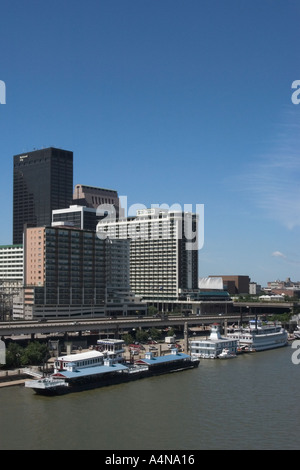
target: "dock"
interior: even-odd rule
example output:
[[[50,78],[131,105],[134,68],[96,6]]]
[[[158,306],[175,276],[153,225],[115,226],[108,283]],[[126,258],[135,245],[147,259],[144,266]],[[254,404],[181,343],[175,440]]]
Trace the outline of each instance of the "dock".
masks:
[[[37,378],[38,376],[40,377],[43,375],[40,373],[35,373],[31,371],[27,368],[23,368],[19,369],[9,370],[4,371],[0,371],[0,388],[8,387],[13,386],[24,385],[24,384],[26,380],[30,380],[31,376],[33,379],[33,377]]]
[[[9,387],[11,386],[24,385],[26,380],[28,380],[28,378],[23,378],[25,379],[14,380],[10,380],[2,382],[0,382],[0,388]]]

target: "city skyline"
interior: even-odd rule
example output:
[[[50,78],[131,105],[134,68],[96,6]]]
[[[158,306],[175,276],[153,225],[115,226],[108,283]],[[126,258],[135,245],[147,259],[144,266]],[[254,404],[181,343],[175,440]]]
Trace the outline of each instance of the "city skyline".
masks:
[[[119,196],[127,196],[129,205],[204,205],[204,246],[199,252],[199,278],[217,274],[249,275],[251,279],[266,287],[268,281],[290,277],[294,282],[300,279],[300,257],[298,247],[300,224],[300,198],[299,189],[300,107],[292,101],[293,82],[300,79],[297,61],[297,46],[300,34],[297,20],[300,6],[296,1],[220,1],[192,0],[187,4],[179,0],[147,1],[88,1],[84,4],[76,0],[41,5],[33,0],[19,5],[3,0],[1,9],[5,23],[1,29],[2,59],[0,78],[6,85],[6,101],[0,105],[1,153],[1,245],[12,244],[13,206],[13,155],[50,147],[72,150],[74,157],[74,183],[118,190]]]

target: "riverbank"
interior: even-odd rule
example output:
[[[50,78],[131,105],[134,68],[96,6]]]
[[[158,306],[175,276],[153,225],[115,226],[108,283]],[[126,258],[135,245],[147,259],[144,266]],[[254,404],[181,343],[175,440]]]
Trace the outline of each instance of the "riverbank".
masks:
[[[12,386],[20,385],[24,384],[26,379],[31,378],[24,371],[23,369],[14,369],[10,370],[0,371],[0,388]]]
[[[3,382],[0,382],[0,388],[10,387],[13,386],[24,385],[25,381],[29,379],[29,378],[27,375],[25,378],[17,380],[11,380]]]

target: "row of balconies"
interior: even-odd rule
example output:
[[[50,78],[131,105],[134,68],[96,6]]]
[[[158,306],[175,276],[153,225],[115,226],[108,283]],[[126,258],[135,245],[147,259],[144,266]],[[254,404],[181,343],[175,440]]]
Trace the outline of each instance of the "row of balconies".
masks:
[[[154,277],[149,276],[145,277],[146,276],[131,276],[130,281],[132,283],[148,284],[151,283],[151,285],[161,285],[161,283],[170,284],[176,284],[176,280],[173,275],[173,277],[172,277],[166,275],[162,276],[152,276]]]
[[[156,266],[149,264],[141,266],[135,265],[137,266],[131,266],[130,269],[130,273],[143,275],[144,274],[148,274],[146,275],[153,273],[153,275],[156,275],[160,273],[164,274],[165,273],[170,273],[175,274],[177,271],[176,266],[166,263],[166,264],[158,266],[156,264]]]
[[[133,289],[134,290],[137,286],[141,287],[142,286],[148,287],[155,289],[160,289],[163,287],[167,287],[172,288],[176,286],[178,284],[175,282],[166,282],[168,281],[162,279],[158,280],[152,280],[150,279],[146,281],[140,280],[131,280],[131,285]]]

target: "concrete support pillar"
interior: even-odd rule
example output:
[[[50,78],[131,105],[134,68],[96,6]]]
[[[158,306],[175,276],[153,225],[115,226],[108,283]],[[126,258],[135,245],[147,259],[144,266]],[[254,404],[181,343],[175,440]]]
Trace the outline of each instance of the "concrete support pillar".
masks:
[[[188,337],[188,324],[186,321],[184,324],[184,351],[187,355],[189,350]]]

